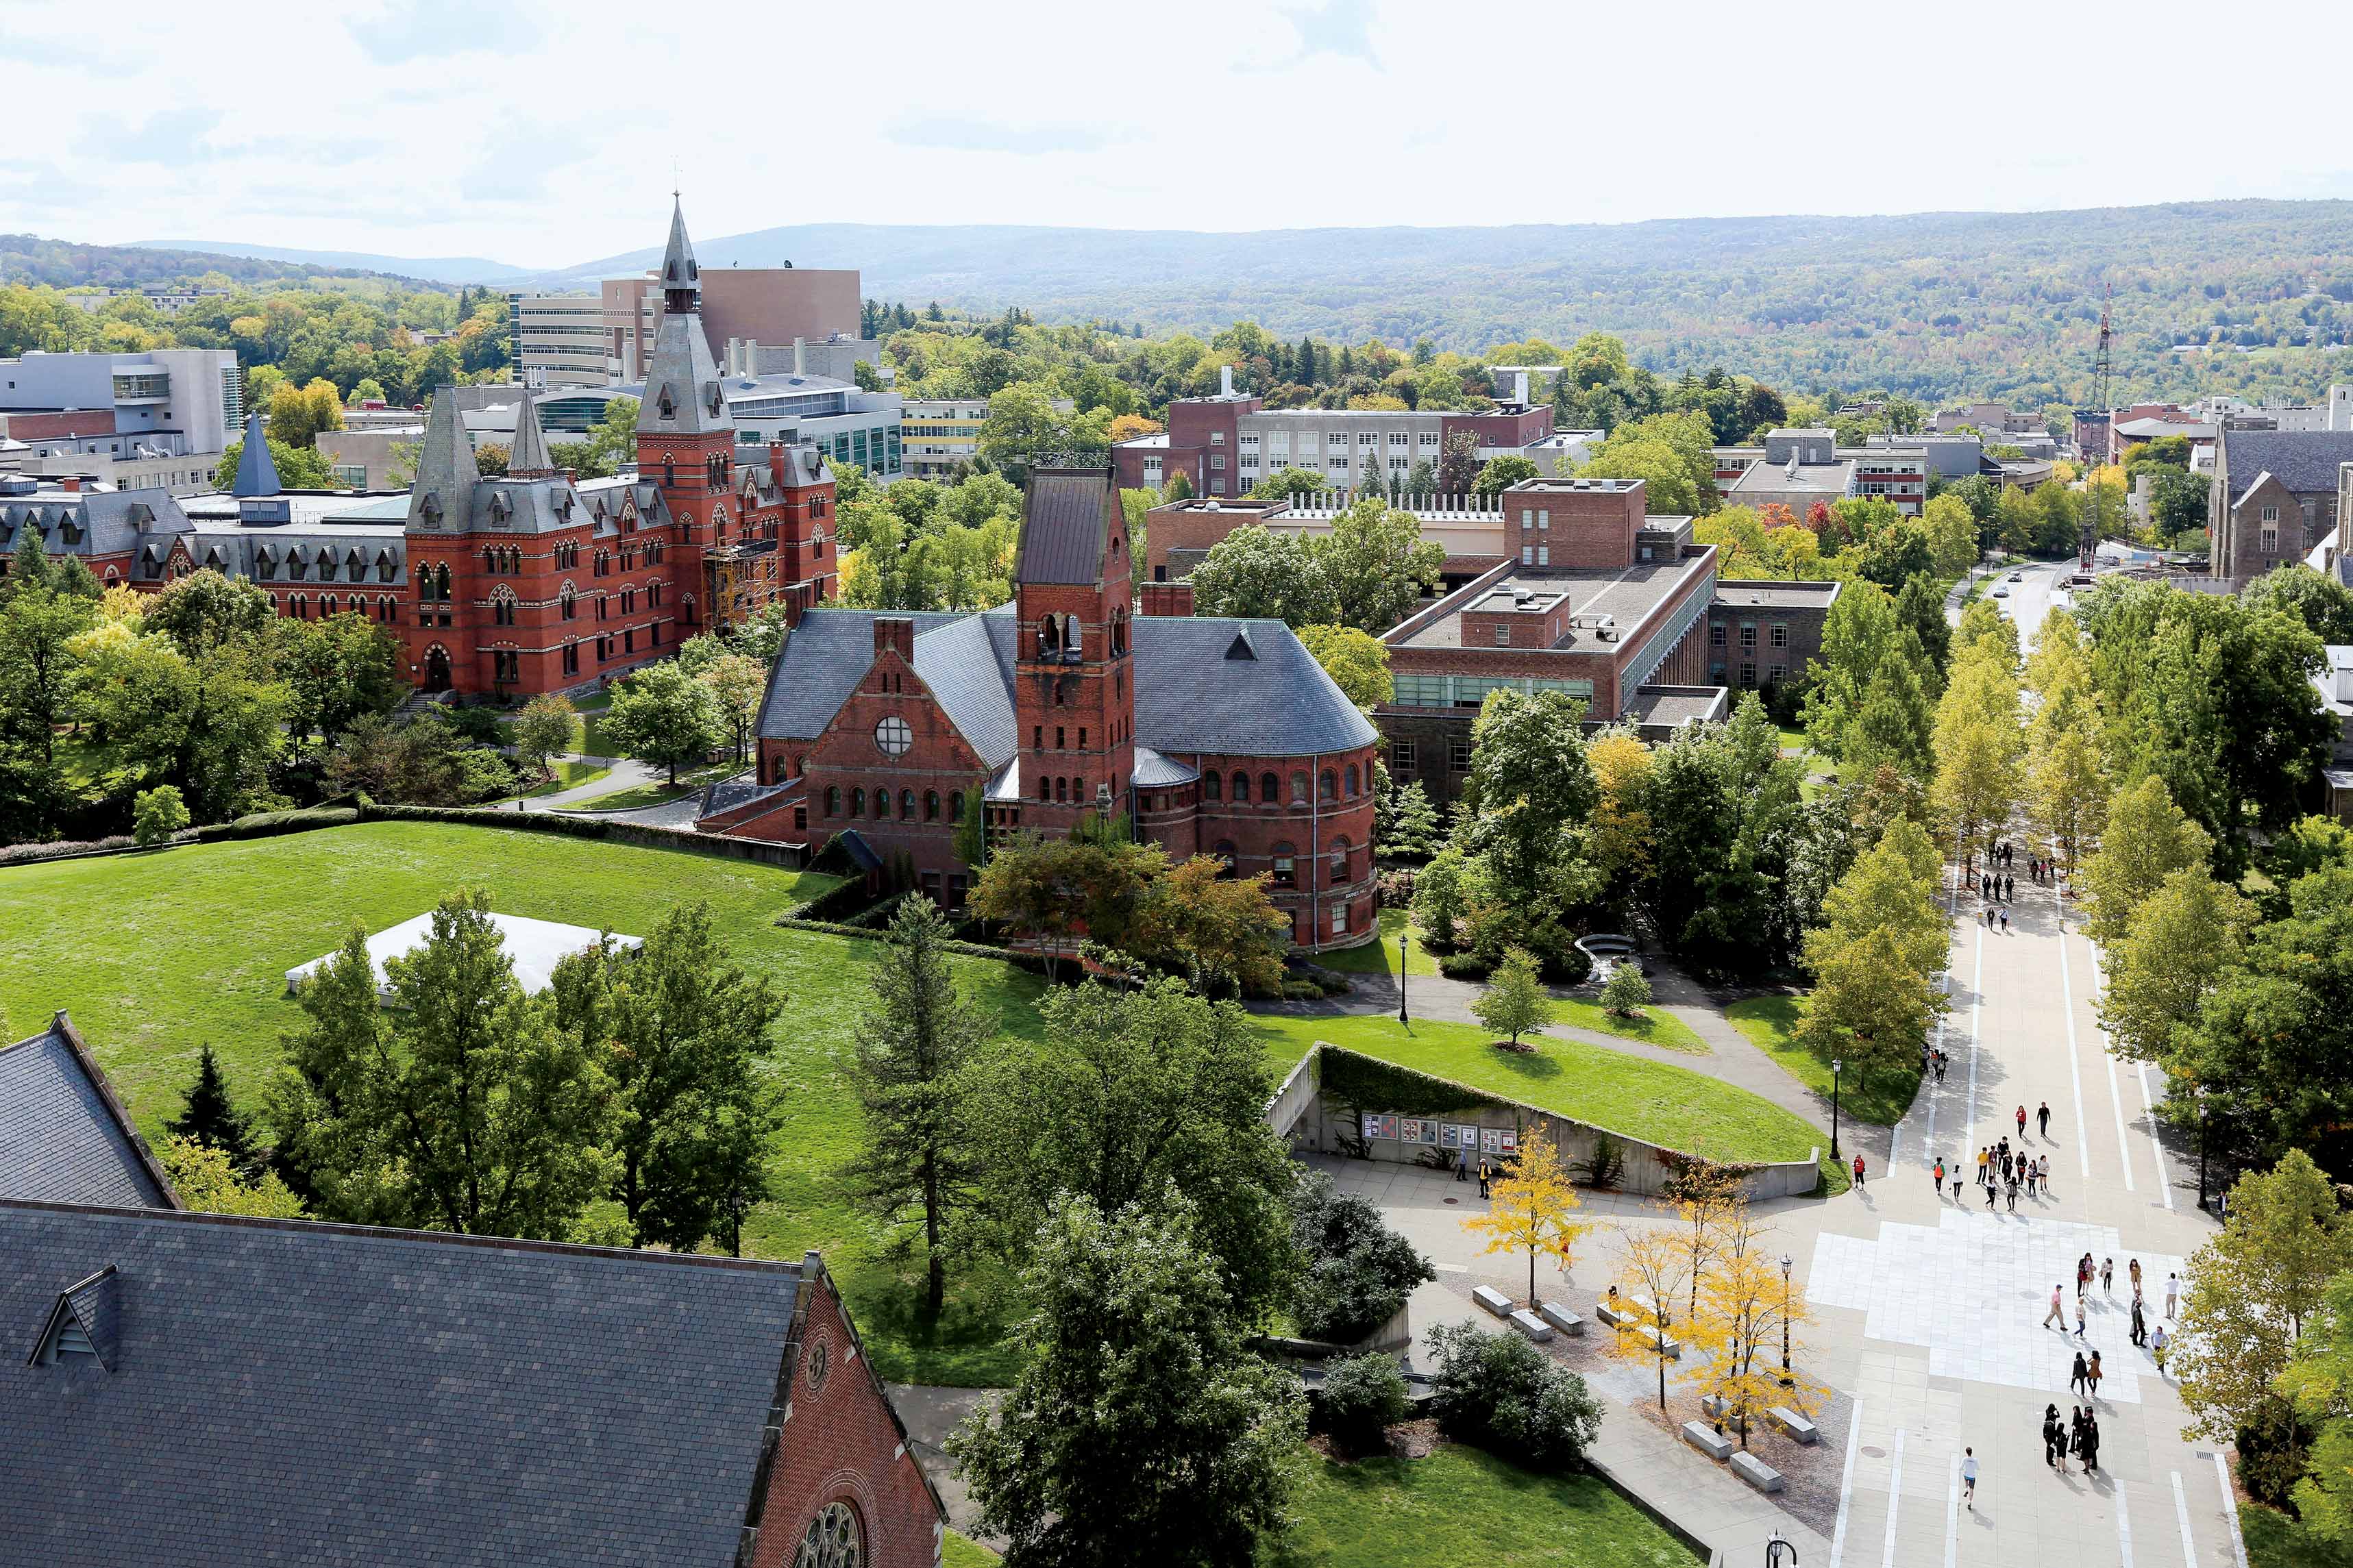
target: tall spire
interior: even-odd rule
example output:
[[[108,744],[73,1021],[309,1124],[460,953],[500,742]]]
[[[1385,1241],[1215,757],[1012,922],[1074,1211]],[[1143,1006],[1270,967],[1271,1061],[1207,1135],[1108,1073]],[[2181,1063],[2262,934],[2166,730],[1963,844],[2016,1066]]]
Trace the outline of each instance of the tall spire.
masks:
[[[444,387],[434,397],[417,462],[416,477],[411,489],[408,526],[465,528],[470,519],[474,491],[480,476],[453,389]]]
[[[263,415],[257,407],[248,414],[245,437],[237,468],[230,491],[238,498],[276,496],[281,493],[282,487],[269,449],[263,427]]]
[[[518,385],[519,399],[517,409],[515,433],[512,445],[507,473],[509,477],[522,479],[552,476],[556,470],[529,388]]]
[[[661,282],[664,292],[665,314],[684,314],[699,310],[699,269],[682,217],[682,207],[674,192],[673,215],[661,268]]]

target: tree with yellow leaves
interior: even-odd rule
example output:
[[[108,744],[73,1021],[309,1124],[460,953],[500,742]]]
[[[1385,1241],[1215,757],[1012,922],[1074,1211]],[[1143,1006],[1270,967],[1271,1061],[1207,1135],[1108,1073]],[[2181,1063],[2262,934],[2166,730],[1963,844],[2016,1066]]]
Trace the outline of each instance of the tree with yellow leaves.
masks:
[[[1646,876],[1650,865],[1652,825],[1646,803],[1651,773],[1651,751],[1630,730],[1613,727],[1592,738],[1586,751],[1599,794],[1588,827],[1587,847],[1612,893],[1623,894]]]
[[[1464,1220],[1465,1229],[1488,1237],[1482,1254],[1525,1250],[1529,1260],[1528,1304],[1532,1310],[1538,1302],[1535,1272],[1539,1257],[1555,1260],[1564,1275],[1572,1265],[1574,1245],[1594,1226],[1572,1217],[1581,1205],[1548,1124],[1539,1121],[1524,1140],[1516,1167],[1494,1184],[1490,1210]]]
[[[1612,1305],[1656,1331],[1654,1338],[1621,1331],[1613,1335],[1611,1352],[1626,1359],[1652,1364],[1656,1373],[1661,1411],[1666,1410],[1665,1368],[1674,1316],[1672,1309],[1689,1279],[1689,1255],[1681,1234],[1673,1229],[1639,1225],[1620,1234],[1619,1284],[1631,1286],[1630,1295],[1621,1291]]]
[[[1697,1306],[1686,1327],[1685,1339],[1703,1363],[1702,1386],[1719,1401],[1718,1422],[1734,1421],[1746,1448],[1753,1419],[1784,1399],[1799,1404],[1827,1392],[1820,1384],[1789,1372],[1792,1392],[1784,1394],[1773,1352],[1776,1340],[1811,1321],[1804,1302],[1763,1242],[1763,1235],[1744,1211],[1728,1220],[1719,1232],[1717,1256],[1699,1292]]]
[[[1690,1311],[1696,1313],[1702,1278],[1717,1253],[1726,1228],[1746,1225],[1746,1199],[1741,1173],[1730,1167],[1692,1159],[1675,1168],[1663,1185],[1661,1194],[1672,1203],[1680,1223],[1680,1235],[1688,1258]]]

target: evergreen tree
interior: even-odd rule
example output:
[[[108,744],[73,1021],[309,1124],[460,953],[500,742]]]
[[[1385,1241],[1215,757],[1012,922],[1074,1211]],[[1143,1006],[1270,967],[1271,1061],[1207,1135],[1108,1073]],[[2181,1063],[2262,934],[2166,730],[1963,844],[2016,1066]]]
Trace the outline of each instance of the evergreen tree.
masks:
[[[850,1076],[865,1113],[865,1142],[850,1168],[860,1194],[884,1224],[892,1227],[920,1222],[925,1259],[927,1312],[935,1320],[944,1304],[950,1221],[970,1199],[974,1171],[965,1132],[972,1065],[993,1033],[993,1020],[969,995],[957,991],[944,946],[952,928],[929,900],[918,895],[902,902],[891,926],[891,957],[872,970],[873,1005],[855,1025],[857,1050]]]
[[[1416,779],[1389,794],[1390,825],[1383,847],[1390,855],[1408,858],[1422,858],[1434,854],[1443,840],[1440,819],[1421,783]]]
[[[197,1074],[187,1093],[185,1107],[180,1116],[165,1123],[165,1131],[171,1136],[187,1139],[223,1151],[237,1172],[251,1172],[259,1163],[258,1153],[245,1121],[232,1106],[213,1047],[208,1043],[201,1047]]]
[[[1317,379],[1315,369],[1316,364],[1314,345],[1311,337],[1303,336],[1293,361],[1293,378],[1302,384],[1314,385]]]

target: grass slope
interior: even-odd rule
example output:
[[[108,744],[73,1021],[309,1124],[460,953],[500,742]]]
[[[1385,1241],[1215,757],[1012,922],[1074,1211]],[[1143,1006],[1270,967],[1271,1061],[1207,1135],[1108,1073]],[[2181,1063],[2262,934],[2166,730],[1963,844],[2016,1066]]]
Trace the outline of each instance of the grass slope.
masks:
[[[1314,957],[1319,966],[1345,973],[1383,975],[1394,979],[1398,969],[1398,944],[1399,935],[1408,930],[1409,915],[1404,909],[1388,909],[1378,913],[1380,940],[1357,947]],[[1406,972],[1409,978],[1438,975],[1437,961],[1423,948],[1419,929],[1414,928],[1409,941]]]
[[[373,931],[417,914],[461,883],[487,884],[500,911],[644,934],[677,902],[703,898],[737,962],[769,977],[789,998],[774,1063],[790,1088],[771,1198],[746,1223],[746,1250],[786,1259],[819,1247],[843,1287],[883,1376],[910,1382],[998,1383],[1010,1372],[996,1316],[958,1294],[935,1331],[913,1322],[897,1266],[880,1255],[871,1222],[847,1200],[836,1173],[854,1145],[859,1112],[839,1074],[880,944],[774,927],[776,913],[832,884],[829,879],[712,857],[491,827],[381,822],[280,837],[0,869],[0,1004],[26,1032],[60,1007],[69,1009],[139,1122],[152,1136],[179,1108],[201,1044],[215,1046],[238,1103],[249,1107],[280,1057],[280,1035],[302,1020],[284,994],[283,971],[332,949],[354,922]],[[1014,1032],[1034,1031],[1038,980],[988,961],[959,960],[960,975]]]
[[[1626,1055],[1598,1045],[1550,1037],[1540,1037],[1535,1053],[1515,1053],[1494,1048],[1488,1032],[1471,1026],[1434,1021],[1400,1026],[1393,1018],[1357,1016],[1264,1016],[1259,1020],[1275,1070],[1286,1074],[1313,1043],[1322,1040],[1570,1117],[1647,1142],[1726,1161],[1803,1161],[1815,1147],[1828,1149],[1828,1134],[1758,1096],[1698,1072]]]
[[[1828,1098],[1833,1079],[1828,1061],[1796,1036],[1795,1030],[1806,1013],[1806,998],[1779,995],[1746,999],[1725,1008],[1726,1020],[1810,1089]],[[1916,1094],[1921,1076],[1916,1067],[1866,1076],[1849,1071],[1839,1076],[1841,1116],[1883,1126],[1892,1125],[1905,1114]]]
[[[1512,1563],[1516,1568],[1686,1568],[1704,1561],[1600,1478],[1588,1474],[1556,1477],[1533,1474],[1476,1449],[1449,1444],[1419,1460],[1370,1459],[1345,1466],[1314,1460],[1292,1538],[1270,1561],[1293,1568],[1380,1568],[1417,1563]]]
[[[987,1568],[1002,1561],[998,1554],[975,1542],[954,1530],[945,1531],[943,1542],[941,1563],[942,1568]]]

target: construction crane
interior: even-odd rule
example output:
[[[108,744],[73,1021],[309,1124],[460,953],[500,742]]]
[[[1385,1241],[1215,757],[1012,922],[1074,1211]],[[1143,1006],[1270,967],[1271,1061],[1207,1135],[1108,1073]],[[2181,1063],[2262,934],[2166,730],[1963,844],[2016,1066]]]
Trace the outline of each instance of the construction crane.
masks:
[[[2106,284],[2099,329],[2094,377],[2095,405],[2103,430],[2109,433],[2108,444],[2112,448],[2114,409],[2111,394],[2112,361],[2111,313],[2113,300],[2113,279]],[[2096,503],[2096,487],[2088,486],[2079,543],[2079,574],[2089,575],[2094,569],[2098,542],[2098,510]]]

